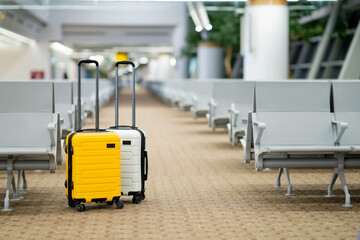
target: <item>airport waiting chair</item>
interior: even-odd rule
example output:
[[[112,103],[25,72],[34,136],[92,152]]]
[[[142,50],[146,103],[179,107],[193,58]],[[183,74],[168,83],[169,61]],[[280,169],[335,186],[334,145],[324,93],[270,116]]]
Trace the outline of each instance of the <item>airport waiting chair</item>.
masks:
[[[194,119],[205,117],[206,117],[206,115],[209,111],[209,105],[211,97],[213,84],[214,81],[209,79],[201,79],[194,82],[192,87],[193,87],[192,101],[190,109],[192,115]]]
[[[81,82],[81,97],[82,97],[81,101],[82,105],[81,107],[82,115],[82,125],[86,124],[85,123],[85,118],[88,117],[93,117],[93,115],[95,111],[95,80],[93,79],[86,79]],[[73,82],[73,101],[76,105],[77,103],[78,89],[78,84],[77,82]]]
[[[55,112],[59,113],[61,118],[64,120],[64,124],[62,125],[61,138],[66,138],[67,134],[73,131],[74,131],[75,123],[75,105],[73,102],[73,95],[72,82],[68,81],[63,81],[57,80],[59,81],[54,81],[55,103]]]
[[[115,85],[114,81],[107,79],[100,79],[99,84],[99,97],[100,107],[107,105],[114,96],[115,90]]]
[[[235,97],[238,93],[237,93],[240,88],[240,80],[217,80],[219,81],[214,81],[212,91],[212,95],[210,99],[209,107],[209,111],[206,115],[207,120],[209,127],[211,127],[214,132],[217,127],[227,128],[227,124],[229,123],[229,115],[228,110],[230,106],[234,101]]]
[[[182,88],[185,80],[179,79],[175,79],[177,80],[169,80],[172,81],[171,86],[168,93],[169,94],[169,98],[170,104],[174,107],[178,107],[178,105],[181,99]]]
[[[197,80],[193,80],[189,79],[191,80],[184,80],[182,83],[179,97],[178,106],[180,111],[189,111],[192,105],[192,98],[194,89],[194,85],[196,81]]]
[[[351,151],[346,153],[344,163],[340,168],[335,168],[328,190],[328,196],[333,198],[333,186],[339,176],[344,188],[346,187],[346,182],[342,167],[351,168],[360,168],[360,94],[359,96],[360,89],[360,80],[340,80],[338,81],[332,81],[332,90],[334,117],[336,123],[335,132],[336,135],[343,133],[341,138],[337,139],[336,145],[350,147]],[[347,130],[343,132],[341,128],[341,124],[349,126]]]
[[[330,81],[279,81],[277,82],[256,82],[255,105],[255,111],[249,114],[248,123],[252,125],[252,129],[248,128],[252,133],[248,132],[248,140],[250,136],[254,146],[255,168],[259,171],[265,168],[334,168],[339,175],[341,175],[341,180],[345,180],[343,170],[345,153],[351,151],[351,147],[338,145],[348,125],[344,122],[335,121],[333,113],[330,112]],[[350,206],[350,196],[347,189],[346,182],[342,181],[346,197],[344,206]],[[335,126],[339,126],[339,132],[334,132]],[[251,145],[247,144],[246,152],[249,152]],[[288,194],[291,195],[292,188],[288,188]],[[245,162],[251,160],[245,158]]]
[[[232,142],[234,146],[241,141],[243,146],[246,144],[245,138],[247,130],[247,121],[248,113],[253,111],[254,105],[254,93],[255,83],[250,81],[242,81],[238,83],[239,89],[229,110],[229,116],[230,121],[227,125],[229,136],[230,141]]]
[[[54,95],[53,82],[47,81],[5,81],[0,83],[0,170],[7,170],[7,185],[3,211],[10,211],[10,187],[13,186],[13,199],[18,200],[21,198],[20,193],[20,181],[22,176],[24,181],[24,187],[26,190],[26,182],[24,170],[48,170],[54,174],[56,167],[56,162],[61,163],[62,161],[61,151],[60,128],[61,123],[59,113],[54,113]],[[16,186],[13,171],[18,169],[18,181]]]
[[[163,101],[164,101],[171,104],[173,106],[177,106],[177,104],[180,98],[180,93],[181,81],[185,81],[184,80],[178,79],[172,79],[163,82],[162,95],[161,93],[162,97]]]
[[[159,98],[162,98],[161,95],[162,90],[163,86],[163,82],[157,81],[146,81],[145,84],[147,89],[153,94]]]

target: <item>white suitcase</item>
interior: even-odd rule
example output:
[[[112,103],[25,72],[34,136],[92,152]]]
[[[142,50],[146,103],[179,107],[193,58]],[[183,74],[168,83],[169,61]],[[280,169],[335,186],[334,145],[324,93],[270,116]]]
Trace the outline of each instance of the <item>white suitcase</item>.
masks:
[[[135,67],[134,63],[127,61],[118,61],[115,66],[115,92],[115,126],[106,129],[119,135],[121,140],[121,185],[122,195],[129,196],[133,196],[132,201],[133,203],[138,204],[145,199],[145,193],[148,168],[148,159],[145,144],[145,133],[140,129],[135,126]],[[132,64],[132,126],[118,126],[118,66],[120,64]]]

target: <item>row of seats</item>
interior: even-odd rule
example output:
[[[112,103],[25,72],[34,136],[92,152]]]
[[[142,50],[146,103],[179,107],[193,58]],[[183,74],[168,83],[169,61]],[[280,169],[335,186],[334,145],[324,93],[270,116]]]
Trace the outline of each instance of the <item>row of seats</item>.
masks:
[[[23,180],[23,189],[27,189],[27,185],[25,175],[25,170],[48,170],[53,174],[56,169],[56,164],[61,164],[63,160],[62,153],[62,139],[66,138],[67,134],[77,128],[79,124],[84,125],[86,115],[90,115],[94,112],[95,104],[95,99],[93,96],[95,92],[95,80],[82,81],[82,118],[81,123],[75,119],[76,113],[77,91],[77,83],[68,81],[33,80],[19,81],[8,81],[2,80],[0,86],[0,170],[7,170],[7,186],[4,204],[4,211],[10,211],[10,190],[11,184],[13,189],[13,200],[17,200],[21,199],[20,191],[21,179]],[[113,81],[103,79],[100,83],[100,104],[104,105],[109,102],[115,91]],[[18,178],[16,185],[13,171],[18,169]]]
[[[206,116],[209,125],[215,132],[216,128],[228,128],[229,138],[234,145],[241,143],[244,151],[244,162],[249,163],[254,159],[256,170],[260,171],[267,168],[280,168],[276,186],[281,187],[280,179],[283,172],[285,172],[288,180],[288,191],[286,195],[293,195],[288,168],[333,168],[334,172],[328,190],[327,197],[333,197],[333,188],[336,178],[340,178],[345,194],[345,207],[351,206],[344,172],[344,168],[360,168],[360,109],[359,80],[337,81],[324,80],[318,81],[300,80],[268,81],[259,81],[223,80],[178,80],[161,83],[148,82],[148,89],[164,100],[178,106],[180,110],[184,110],[182,101],[184,101],[190,109],[194,118]],[[191,105],[180,96],[192,96]]]

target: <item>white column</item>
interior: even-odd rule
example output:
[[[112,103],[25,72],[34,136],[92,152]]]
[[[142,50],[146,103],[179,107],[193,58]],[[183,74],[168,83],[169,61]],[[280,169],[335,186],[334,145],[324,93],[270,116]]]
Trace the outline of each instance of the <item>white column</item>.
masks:
[[[275,80],[288,79],[289,53],[289,14],[286,0],[250,0],[245,11],[245,34],[244,43],[245,47],[244,52],[244,80]]]
[[[211,43],[200,43],[198,46],[197,52],[197,56],[198,68],[197,66],[198,74],[198,78],[202,79],[203,77],[204,79],[211,78],[222,78],[224,75],[224,63],[223,48],[219,45]]]

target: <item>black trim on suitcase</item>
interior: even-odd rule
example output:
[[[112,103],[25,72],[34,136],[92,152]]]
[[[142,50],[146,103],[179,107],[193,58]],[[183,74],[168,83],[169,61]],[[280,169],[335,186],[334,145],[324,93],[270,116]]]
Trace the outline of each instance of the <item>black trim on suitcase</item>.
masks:
[[[68,198],[71,200],[75,200],[72,197],[72,190],[73,186],[72,179],[72,157],[73,153],[72,146],[72,140],[73,136],[77,133],[73,133],[69,136],[68,141],[67,148],[68,156],[68,180],[69,184],[67,184],[68,188]]]
[[[147,151],[144,151],[145,157],[146,173],[144,175],[144,180],[147,181],[148,175],[148,156]]]
[[[79,129],[81,130],[76,130],[76,132],[107,132],[107,130],[105,129]]]
[[[141,136],[141,193],[144,193],[145,191],[145,181],[147,180],[148,176],[148,158],[147,151],[145,151],[145,147],[146,143],[145,136],[142,130],[138,129],[140,128],[124,125],[120,125],[122,126],[111,126],[110,129],[114,129],[131,130],[135,130],[139,132]],[[127,194],[131,195],[134,195],[139,192],[130,192]],[[145,169],[146,167],[146,171],[145,173]]]
[[[146,179],[145,178],[145,145],[145,136],[143,132],[139,129],[135,129],[140,133],[142,139],[141,142],[141,172],[142,188],[141,192],[144,193],[145,191],[145,179],[146,181],[147,179],[147,170],[146,173]],[[146,160],[147,158],[147,153],[146,155]],[[147,164],[146,165],[147,167]]]

